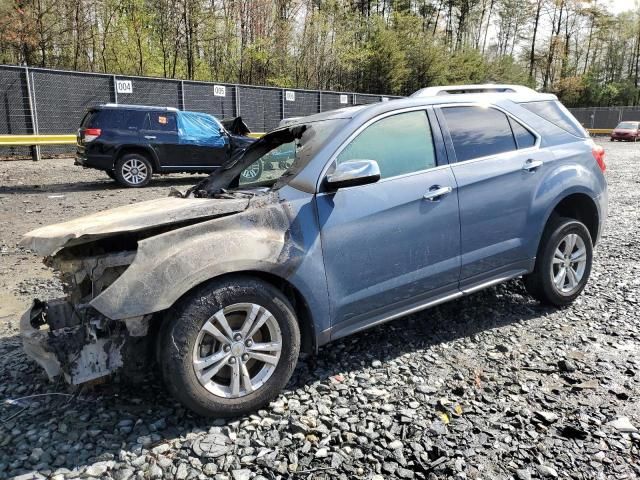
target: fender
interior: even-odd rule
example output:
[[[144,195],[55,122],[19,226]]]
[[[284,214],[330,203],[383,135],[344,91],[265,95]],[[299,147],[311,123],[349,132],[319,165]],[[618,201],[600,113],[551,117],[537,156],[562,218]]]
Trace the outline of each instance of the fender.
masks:
[[[134,261],[113,284],[91,301],[90,305],[107,317],[116,320],[158,312],[168,308],[193,287],[220,275],[250,270],[270,273],[288,280],[297,288],[291,277],[304,257],[304,250],[293,237],[290,220],[282,204],[275,202],[259,208],[251,208],[235,215],[218,218],[175,230],[140,241]],[[300,290],[309,290],[303,286]]]
[[[603,215],[597,198],[603,190],[603,180],[596,164],[591,158],[591,152],[588,159],[581,161],[574,157],[574,162],[566,163],[561,160],[555,160],[549,163],[551,168],[540,182],[534,194],[529,216],[530,219],[527,236],[530,240],[527,250],[529,258],[534,258],[537,254],[539,243],[548,220],[554,210],[562,200],[573,194],[583,194],[589,197],[597,208],[600,219]],[[592,162],[593,165],[586,166],[585,162]]]

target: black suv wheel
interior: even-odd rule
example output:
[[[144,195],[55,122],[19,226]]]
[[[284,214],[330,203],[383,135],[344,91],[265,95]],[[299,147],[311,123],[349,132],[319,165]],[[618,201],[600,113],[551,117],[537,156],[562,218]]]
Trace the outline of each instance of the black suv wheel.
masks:
[[[264,168],[262,161],[257,161],[252,164],[240,174],[241,180],[248,182],[253,182],[258,180],[262,175]]]
[[[144,155],[137,153],[130,153],[122,156],[116,163],[114,171],[115,178],[122,186],[136,188],[145,186],[150,182],[153,170],[150,161]]]
[[[296,365],[300,347],[300,333],[295,313],[286,297],[269,283],[248,276],[236,276],[212,282],[194,290],[168,311],[160,332],[157,356],[163,378],[169,391],[188,408],[204,416],[228,417],[246,414],[265,405],[278,394],[288,381]]]

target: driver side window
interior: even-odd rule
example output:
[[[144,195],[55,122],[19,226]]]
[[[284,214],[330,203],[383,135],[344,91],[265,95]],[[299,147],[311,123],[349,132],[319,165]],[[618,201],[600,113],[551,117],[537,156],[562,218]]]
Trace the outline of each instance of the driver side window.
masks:
[[[435,150],[427,115],[425,111],[414,111],[398,114],[384,118],[374,123],[361,132],[337,157],[337,164],[352,160],[360,160],[364,159],[377,161],[380,169],[381,178],[387,178],[422,171],[436,166]]]

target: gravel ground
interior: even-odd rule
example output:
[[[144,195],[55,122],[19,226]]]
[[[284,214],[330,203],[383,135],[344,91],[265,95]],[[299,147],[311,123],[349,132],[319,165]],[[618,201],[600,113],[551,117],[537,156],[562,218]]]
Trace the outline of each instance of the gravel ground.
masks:
[[[300,362],[288,387],[269,407],[250,416],[228,421],[202,419],[190,413],[170,399],[153,373],[143,384],[130,385],[118,380],[75,392],[61,383],[49,384],[43,372],[21,352],[17,329],[18,315],[32,296],[49,297],[59,294],[59,285],[37,257],[15,246],[21,234],[36,226],[127,203],[166,195],[170,185],[184,187],[196,181],[193,177],[166,177],[141,190],[120,190],[98,172],[79,170],[70,161],[0,162],[0,340],[0,440],[0,479],[25,474],[55,478],[176,478],[255,479],[302,478],[313,479],[572,478],[640,478],[640,411],[640,338],[638,315],[640,273],[638,232],[640,189],[637,173],[640,144],[607,144],[611,211],[605,236],[600,243],[589,286],[572,307],[562,310],[540,307],[515,281],[373,329],[326,346],[314,362]]]

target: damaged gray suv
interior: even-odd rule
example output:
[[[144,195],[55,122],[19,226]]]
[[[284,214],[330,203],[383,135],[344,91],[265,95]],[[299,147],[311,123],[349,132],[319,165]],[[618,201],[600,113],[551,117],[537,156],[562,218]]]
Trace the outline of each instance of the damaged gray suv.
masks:
[[[65,298],[36,302],[22,318],[21,333],[26,352],[53,377],[61,375],[71,384],[81,384],[119,371],[125,374],[156,362],[169,391],[186,406],[202,415],[234,416],[255,410],[272,400],[289,380],[301,351],[311,354],[329,341],[520,276],[531,294],[540,301],[561,307],[570,303],[583,291],[591,270],[593,247],[601,234],[607,209],[604,153],[554,96],[519,88],[510,92],[423,96],[328,112],[294,120],[235,153],[220,169],[189,190],[169,197],[122,207],[31,231],[22,244],[46,257],[46,264],[58,271],[67,291]],[[240,174],[252,164],[274,156],[289,158],[256,182],[247,182]]]

